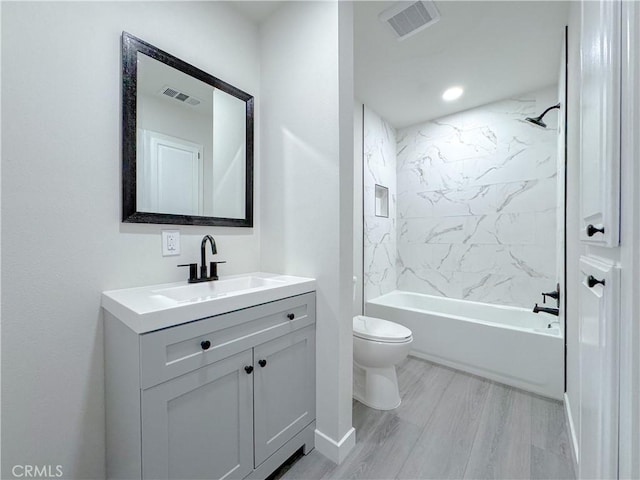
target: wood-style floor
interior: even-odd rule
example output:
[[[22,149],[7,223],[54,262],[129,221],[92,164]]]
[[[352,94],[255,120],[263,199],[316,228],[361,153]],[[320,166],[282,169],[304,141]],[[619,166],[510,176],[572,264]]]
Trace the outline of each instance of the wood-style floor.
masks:
[[[402,404],[396,410],[385,412],[374,410],[354,401],[353,421],[357,436],[357,444],[344,462],[337,466],[315,451],[301,458],[282,474],[282,479],[533,479],[575,479],[562,403],[414,358],[410,357],[397,368]]]

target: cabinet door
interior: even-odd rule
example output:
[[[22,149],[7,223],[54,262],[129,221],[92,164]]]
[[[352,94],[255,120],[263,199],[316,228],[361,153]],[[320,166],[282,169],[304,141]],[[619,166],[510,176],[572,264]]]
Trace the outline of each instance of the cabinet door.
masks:
[[[581,240],[587,243],[611,247],[617,246],[619,242],[620,134],[620,79],[621,57],[620,40],[621,2],[615,1],[582,1],[581,78]],[[595,230],[605,228],[603,233]]]
[[[310,423],[315,417],[315,327],[312,326],[276,339],[254,348],[255,372],[254,378],[255,452],[255,467],[259,465],[292,437]]]
[[[583,279],[580,289],[579,351],[580,355],[580,457],[578,478],[584,479],[617,478],[618,432],[617,428],[618,416],[618,367],[619,269],[582,256],[580,264]]]
[[[245,367],[253,364],[252,351],[248,350],[146,390],[142,391],[142,460],[143,479],[205,479],[242,478],[252,471],[253,407],[252,375],[245,372]]]

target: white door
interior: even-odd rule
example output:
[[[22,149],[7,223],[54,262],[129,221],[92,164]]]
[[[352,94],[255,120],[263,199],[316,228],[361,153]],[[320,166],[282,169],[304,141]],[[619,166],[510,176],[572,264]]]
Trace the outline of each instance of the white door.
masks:
[[[581,77],[581,240],[586,243],[610,247],[618,246],[619,238],[620,134],[621,28],[621,3],[617,0],[582,1]]]
[[[142,391],[142,476],[146,479],[242,479],[253,470],[253,376],[251,370],[253,362],[252,350],[248,350]]]
[[[173,214],[190,215],[203,215],[203,146],[184,140],[144,129],[141,133],[143,139],[142,146],[143,151],[138,153],[138,158],[142,159],[137,166],[137,211]]]
[[[579,344],[580,356],[580,444],[579,479],[608,479],[617,478],[618,436],[618,397],[619,273],[619,269],[591,258],[582,256],[580,263],[582,279],[579,298],[580,302]]]

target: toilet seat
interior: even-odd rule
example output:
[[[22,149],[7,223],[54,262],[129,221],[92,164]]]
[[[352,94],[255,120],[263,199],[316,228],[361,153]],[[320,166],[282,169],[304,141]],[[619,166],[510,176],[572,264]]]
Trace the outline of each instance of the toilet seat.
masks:
[[[364,316],[357,316],[353,318],[353,335],[361,339],[387,343],[404,343],[412,340],[412,331],[401,325],[385,320],[377,318]]]

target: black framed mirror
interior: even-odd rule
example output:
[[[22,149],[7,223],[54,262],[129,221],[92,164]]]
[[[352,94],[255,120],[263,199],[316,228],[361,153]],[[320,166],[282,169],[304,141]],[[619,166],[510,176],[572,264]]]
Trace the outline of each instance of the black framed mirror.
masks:
[[[123,113],[122,136],[122,222],[143,223],[253,227],[253,122],[254,98],[249,94],[124,31],[122,37],[122,99]]]

